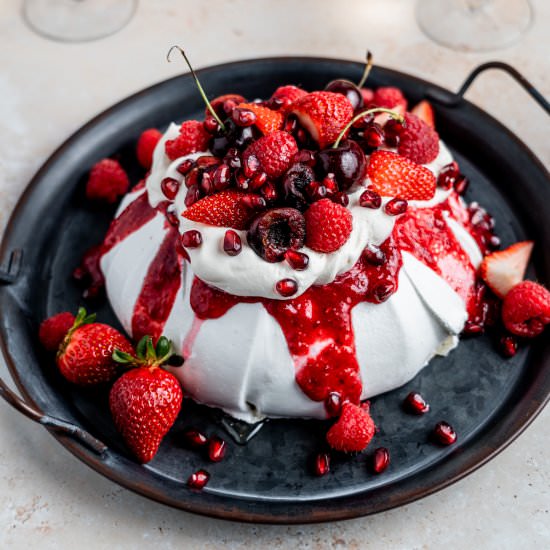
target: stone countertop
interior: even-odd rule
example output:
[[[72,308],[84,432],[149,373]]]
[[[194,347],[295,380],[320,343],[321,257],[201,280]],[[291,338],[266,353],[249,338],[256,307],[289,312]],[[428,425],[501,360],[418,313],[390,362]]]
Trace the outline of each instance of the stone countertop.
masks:
[[[57,146],[94,115],[132,93],[183,71],[181,64],[167,64],[163,57],[171,44],[184,44],[196,68],[232,60],[274,55],[310,55],[361,60],[367,47],[375,53],[376,63],[422,77],[454,90],[475,65],[495,58],[515,65],[548,97],[550,93],[549,39],[550,2],[534,0],[535,22],[519,44],[490,54],[460,53],[445,49],[427,39],[416,26],[412,0],[349,0],[345,2],[277,0],[212,0],[208,2],[140,1],[136,15],[124,29],[109,38],[83,44],[63,44],[44,39],[27,29],[20,16],[19,0],[0,4],[0,43],[3,53],[0,68],[0,234],[28,181]],[[537,548],[550,547],[550,461],[546,445],[550,438],[550,411],[548,407],[514,443],[484,467],[443,491],[406,506],[366,518],[309,526],[275,526],[247,525],[200,517],[162,506],[127,491],[95,473],[68,453],[42,428],[0,402],[0,548],[71,548],[79,537],[86,537],[88,548],[137,548],[146,544],[161,548],[340,548]],[[476,82],[467,97],[505,123],[549,166],[548,119],[534,102],[504,74],[492,72]],[[0,375],[9,380],[4,361],[0,358]]]

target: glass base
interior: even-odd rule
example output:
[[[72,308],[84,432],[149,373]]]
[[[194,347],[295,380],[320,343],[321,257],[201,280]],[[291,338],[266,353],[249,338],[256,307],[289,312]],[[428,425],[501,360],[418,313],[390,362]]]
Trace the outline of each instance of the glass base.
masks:
[[[476,52],[500,49],[512,45],[518,41],[531,25],[533,14],[531,6],[528,0],[418,0],[416,7],[416,19],[421,29],[429,38],[442,45],[455,50]]]
[[[26,22],[32,30],[43,36],[53,40],[69,42],[81,42],[94,40],[108,36],[118,31],[128,23],[134,14],[137,6],[137,0],[25,0],[23,4],[23,16]]]

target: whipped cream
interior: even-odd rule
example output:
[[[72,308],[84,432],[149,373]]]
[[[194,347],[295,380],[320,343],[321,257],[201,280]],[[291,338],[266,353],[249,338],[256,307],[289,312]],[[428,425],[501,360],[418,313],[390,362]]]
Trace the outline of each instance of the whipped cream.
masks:
[[[357,261],[367,245],[379,246],[389,237],[393,230],[396,218],[385,213],[384,206],[393,197],[383,197],[381,209],[364,208],[359,205],[359,197],[370,183],[367,177],[362,185],[355,188],[349,195],[349,210],[352,215],[353,223],[351,235],[341,248],[330,254],[320,253],[305,246],[299,250],[309,256],[309,263],[307,269],[300,271],[295,270],[285,261],[270,263],[258,256],[248,243],[246,231],[235,230],[241,238],[242,249],[238,256],[230,256],[223,251],[223,242],[227,227],[215,227],[181,217],[179,228],[181,234],[191,229],[200,231],[202,238],[202,246],[187,249],[194,272],[201,280],[231,294],[239,296],[261,297],[280,300],[296,298],[313,285],[324,285],[330,283],[339,275],[349,270]],[[182,213],[187,209],[184,202],[187,189],[184,183],[185,177],[178,172],[177,168],[184,160],[212,154],[208,152],[199,152],[170,161],[165,153],[166,141],[177,138],[180,127],[172,122],[154,151],[152,168],[146,184],[150,205],[155,207],[166,199],[161,190],[161,181],[168,176],[180,182],[180,189],[173,202],[177,212]],[[441,168],[452,161],[452,155],[441,141],[438,157],[426,167],[436,175]],[[293,279],[297,284],[297,292],[289,298],[281,296],[275,289],[277,282],[283,279]],[[429,207],[444,201],[451,193],[438,188],[434,197],[428,201],[409,201],[412,207]]]

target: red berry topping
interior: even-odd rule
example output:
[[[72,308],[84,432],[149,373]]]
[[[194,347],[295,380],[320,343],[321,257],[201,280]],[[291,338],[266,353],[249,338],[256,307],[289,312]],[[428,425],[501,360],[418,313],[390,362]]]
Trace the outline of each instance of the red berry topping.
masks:
[[[371,103],[372,103],[379,107],[383,107],[391,109],[401,113],[405,112],[407,108],[407,101],[401,90],[395,87],[379,87],[374,93]]]
[[[296,86],[292,85],[286,85],[278,88],[273,94],[271,99],[278,100],[281,104],[281,110],[286,111],[290,105],[298,100],[303,97],[307,95],[306,91]]]
[[[390,455],[388,449],[384,447],[379,448],[375,449],[372,459],[372,469],[374,473],[379,474],[386,470],[390,463]]]
[[[389,215],[394,216],[402,214],[407,210],[408,204],[406,200],[398,198],[394,198],[385,204],[384,211]]]
[[[407,200],[428,200],[434,197],[436,186],[436,179],[431,171],[398,154],[388,151],[379,150],[372,153],[370,157],[367,173],[371,183],[371,189],[384,196],[392,196]]]
[[[197,430],[193,428],[189,428],[183,432],[183,439],[188,446],[192,448],[199,448],[204,447],[208,443],[208,439],[204,434]]]
[[[110,159],[103,159],[94,165],[90,173],[86,186],[86,195],[88,199],[104,201],[108,203],[114,203],[118,198],[126,193],[129,187],[129,180],[126,173],[118,161]]]
[[[56,351],[68,332],[74,324],[75,316],[69,312],[62,312],[47,319],[42,322],[39,329],[39,339],[44,348],[49,351]]]
[[[411,113],[419,118],[426,123],[429,127],[435,128],[435,118],[433,108],[431,104],[425,100],[421,100],[416,106],[412,108]]]
[[[321,477],[329,473],[330,469],[330,455],[327,453],[321,453],[316,456],[315,461],[314,470],[316,475]]]
[[[243,161],[245,164],[250,162],[250,157],[255,157],[259,162],[259,166],[263,172],[265,172],[269,178],[275,179],[281,176],[287,171],[291,164],[294,156],[297,153],[298,149],[295,139],[288,133],[283,131],[277,131],[260,138],[248,146],[243,155]]]
[[[341,411],[342,405],[342,398],[340,393],[332,391],[327,396],[325,400],[325,408],[329,416],[334,417],[339,416]]]
[[[208,150],[209,141],[211,136],[205,129],[202,123],[194,120],[190,120],[183,123],[180,128],[180,133],[175,139],[167,141],[165,145],[166,155],[172,160],[193,153]]]
[[[182,395],[181,387],[175,376],[158,367],[150,367],[142,366],[127,371],[116,381],[110,392],[109,403],[114,422],[129,449],[141,463],[149,462],[156,454],[163,438],[174,423],[181,409]]]
[[[191,488],[197,490],[201,490],[205,487],[208,482],[210,478],[210,474],[206,471],[201,469],[191,474],[187,481],[187,485]]]
[[[170,177],[165,177],[161,182],[161,189],[164,195],[167,199],[172,200],[176,197],[180,187],[180,182]]]
[[[321,199],[310,206],[304,215],[306,223],[306,245],[316,251],[328,253],[338,250],[348,239],[352,230],[352,216],[349,210],[343,206],[335,203],[328,199]]]
[[[202,236],[200,232],[196,230],[189,230],[184,232],[181,236],[181,244],[186,248],[198,248],[202,243]]]
[[[144,131],[139,138],[136,149],[136,154],[138,161],[142,167],[148,170],[151,168],[153,159],[153,153],[155,148],[162,136],[162,133],[158,130],[154,128],[151,128]]]
[[[304,253],[299,252],[295,250],[289,249],[284,254],[285,259],[294,270],[300,271],[306,269],[309,263],[309,257]]]
[[[332,448],[339,451],[348,452],[355,452],[364,450],[373,438],[375,431],[375,425],[367,410],[350,402],[345,402],[342,406],[342,411],[340,417],[328,432],[326,437],[327,441]]]
[[[512,357],[517,354],[518,347],[518,343],[516,337],[509,335],[501,337],[499,343],[499,347],[501,352],[503,356],[508,358]]]
[[[226,190],[203,198],[194,203],[181,214],[186,218],[195,221],[214,226],[229,227],[236,229],[245,229],[255,212],[250,206],[251,200],[245,199],[250,195],[234,190]]]
[[[284,115],[279,111],[275,111],[259,104],[251,103],[243,103],[238,106],[237,110],[244,109],[254,113],[256,118],[253,123],[265,136],[283,128]]]
[[[450,445],[456,442],[457,438],[457,435],[454,429],[446,422],[442,421],[437,423],[434,429],[433,433],[436,441],[443,445]]]
[[[380,208],[382,202],[380,194],[370,189],[368,189],[363,192],[359,198],[359,202],[360,206],[373,209],[377,209]]]
[[[293,295],[297,292],[298,286],[295,280],[291,279],[282,279],[277,282],[275,286],[277,293],[284,297],[289,297]]]
[[[419,164],[427,164],[435,160],[439,152],[439,137],[436,131],[422,120],[416,116],[410,113],[405,113],[405,124],[399,135],[398,153]]]
[[[325,91],[318,91],[310,93],[293,103],[290,109],[298,118],[301,124],[310,134],[313,139],[318,143],[321,150],[334,143],[343,129],[351,120],[353,116],[353,108],[349,100],[343,94]]]
[[[219,437],[214,436],[209,439],[208,445],[208,455],[209,459],[213,462],[217,462],[221,461],[224,457],[226,453],[227,449],[227,445],[225,441]]]
[[[502,318],[504,325],[508,331],[515,335],[530,338],[539,335],[550,322],[550,292],[546,288],[539,284],[531,281],[523,281],[512,288],[505,297],[502,306]]]
[[[429,405],[419,393],[415,392],[410,392],[405,399],[404,403],[405,407],[408,411],[419,415],[427,413],[430,409]]]
[[[241,238],[236,232],[232,230],[228,230],[225,234],[223,242],[223,248],[226,253],[231,256],[236,256],[241,252],[242,248]]]

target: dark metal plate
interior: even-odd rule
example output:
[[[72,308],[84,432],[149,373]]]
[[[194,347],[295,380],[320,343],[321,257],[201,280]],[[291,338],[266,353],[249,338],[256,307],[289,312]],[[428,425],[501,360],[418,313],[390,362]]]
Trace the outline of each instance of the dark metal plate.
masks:
[[[407,503],[447,486],[483,464],[516,437],[541,410],[550,393],[550,343],[544,337],[506,362],[495,352],[489,336],[464,341],[449,357],[436,359],[409,385],[372,400],[373,417],[381,430],[372,445],[389,447],[393,461],[384,475],[370,475],[363,456],[334,462],[331,475],[316,479],[308,468],[327,427],[320,421],[270,421],[245,447],[232,444],[224,462],[210,465],[201,456],[182,447],[179,434],[190,423],[210,432],[224,433],[209,410],[188,402],[156,458],[148,466],[139,466],[129,456],[114,429],[107,406],[106,391],[75,389],[60,378],[50,357],[42,353],[36,337],[39,321],[57,311],[77,308],[81,293],[69,276],[87,248],[100,241],[114,212],[110,208],[92,210],[83,197],[83,183],[91,166],[102,157],[116,155],[135,180],[141,175],[134,157],[134,144],[143,128],[165,126],[171,121],[199,116],[204,108],[189,75],[185,75],[160,83],[108,109],[71,137],[46,163],[32,181],[13,214],[0,251],[0,264],[15,249],[24,250],[23,267],[13,283],[0,286],[1,341],[11,373],[25,399],[50,415],[78,424],[108,445],[109,450],[100,457],[65,435],[55,434],[63,445],[88,465],[127,488],[167,504],[201,514],[245,521],[291,523],[333,520],[373,513]],[[495,120],[464,100],[453,107],[435,105],[439,132],[473,183],[466,199],[480,201],[494,216],[504,245],[525,238],[536,239],[535,262],[537,279],[550,284],[550,184],[548,173],[524,145]],[[322,89],[327,81],[340,76],[358,81],[363,68],[360,63],[312,58],[276,58],[227,64],[199,71],[202,83],[211,96],[234,91],[250,98],[268,96],[279,84],[294,83],[309,89]],[[370,85],[398,85],[414,103],[434,88],[441,97],[449,92],[404,74],[377,67],[373,70]],[[432,444],[427,437],[433,425],[444,418],[457,429],[460,438],[454,446],[443,448]],[[412,388],[421,391],[431,404],[431,412],[419,418],[405,414],[399,404]],[[213,476],[203,493],[189,491],[184,482],[193,470],[206,466]],[[106,301],[96,304],[100,320],[117,324]]]

